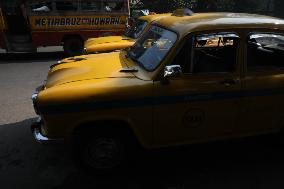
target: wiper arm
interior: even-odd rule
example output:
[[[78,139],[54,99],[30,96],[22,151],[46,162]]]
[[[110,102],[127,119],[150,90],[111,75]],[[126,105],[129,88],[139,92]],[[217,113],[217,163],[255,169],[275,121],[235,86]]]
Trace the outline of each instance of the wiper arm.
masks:
[[[123,68],[119,71],[122,72],[127,73],[138,72],[138,69],[133,67],[129,68]]]

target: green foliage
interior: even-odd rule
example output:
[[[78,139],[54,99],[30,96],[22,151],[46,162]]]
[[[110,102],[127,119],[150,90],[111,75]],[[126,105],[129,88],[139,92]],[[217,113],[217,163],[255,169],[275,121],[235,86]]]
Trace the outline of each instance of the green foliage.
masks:
[[[243,12],[256,12],[263,11],[267,10],[272,0],[198,0],[197,3],[197,9],[201,11],[224,11]]]
[[[170,0],[142,0],[145,8],[151,9],[150,10],[158,13],[162,13],[166,12],[171,11],[170,4]]]
[[[235,5],[234,9],[235,11],[244,12],[249,12],[253,11],[254,12],[263,10],[267,4],[267,0],[233,0]]]
[[[191,1],[181,0],[171,0],[173,1],[169,1],[171,5],[171,6],[173,9],[182,8],[189,7],[187,8],[191,7]]]
[[[275,1],[279,1],[280,7],[284,7],[283,2],[284,4],[284,0],[154,0],[156,1],[150,0],[141,0],[142,3],[143,1],[144,7],[148,8],[153,11],[160,12],[165,12],[172,11],[177,8],[192,8],[197,12],[219,11],[242,12],[265,12],[270,6],[271,2]]]

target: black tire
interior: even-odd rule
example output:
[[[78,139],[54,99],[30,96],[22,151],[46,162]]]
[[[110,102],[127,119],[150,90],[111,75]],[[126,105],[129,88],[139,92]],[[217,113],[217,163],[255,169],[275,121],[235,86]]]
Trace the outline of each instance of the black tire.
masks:
[[[98,131],[96,130],[92,132],[88,131],[80,134],[75,137],[75,147],[74,151],[77,162],[83,169],[91,173],[96,174],[106,174],[119,173],[125,171],[128,167],[126,162],[129,162],[130,158],[129,152],[131,152],[130,147],[131,142],[124,136],[120,135],[116,132],[111,133],[111,131],[105,132],[107,131]]]
[[[83,54],[84,50],[84,45],[83,41],[79,38],[69,38],[64,41],[64,47],[63,45],[64,51],[68,56],[77,56]]]

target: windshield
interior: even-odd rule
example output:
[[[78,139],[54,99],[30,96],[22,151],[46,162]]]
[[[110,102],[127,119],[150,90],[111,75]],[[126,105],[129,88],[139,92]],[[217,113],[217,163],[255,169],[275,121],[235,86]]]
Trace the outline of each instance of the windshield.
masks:
[[[137,20],[132,27],[131,27],[126,31],[125,36],[128,37],[135,39],[139,38],[141,34],[142,34],[148,23],[147,21],[139,20]]]
[[[128,55],[140,65],[148,71],[152,71],[156,69],[167,54],[170,51],[177,39],[177,34],[173,32],[157,26],[152,26],[149,31],[138,40],[132,48],[128,51]]]

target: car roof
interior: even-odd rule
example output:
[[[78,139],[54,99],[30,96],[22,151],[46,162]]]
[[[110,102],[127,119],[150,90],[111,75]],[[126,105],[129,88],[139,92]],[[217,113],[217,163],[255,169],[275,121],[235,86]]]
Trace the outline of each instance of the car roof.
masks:
[[[163,17],[171,16],[172,13],[164,13],[160,14],[156,14],[144,16],[139,17],[138,19],[140,20],[144,20],[150,22],[152,22],[158,19],[165,18]]]
[[[197,13],[190,16],[177,16],[171,15],[166,18],[162,18],[154,22],[157,24],[178,32],[181,35],[185,35],[191,32],[195,32],[207,30],[226,29],[249,28],[261,28],[280,29],[284,29],[284,20],[277,18],[266,16],[253,14],[237,13]]]

